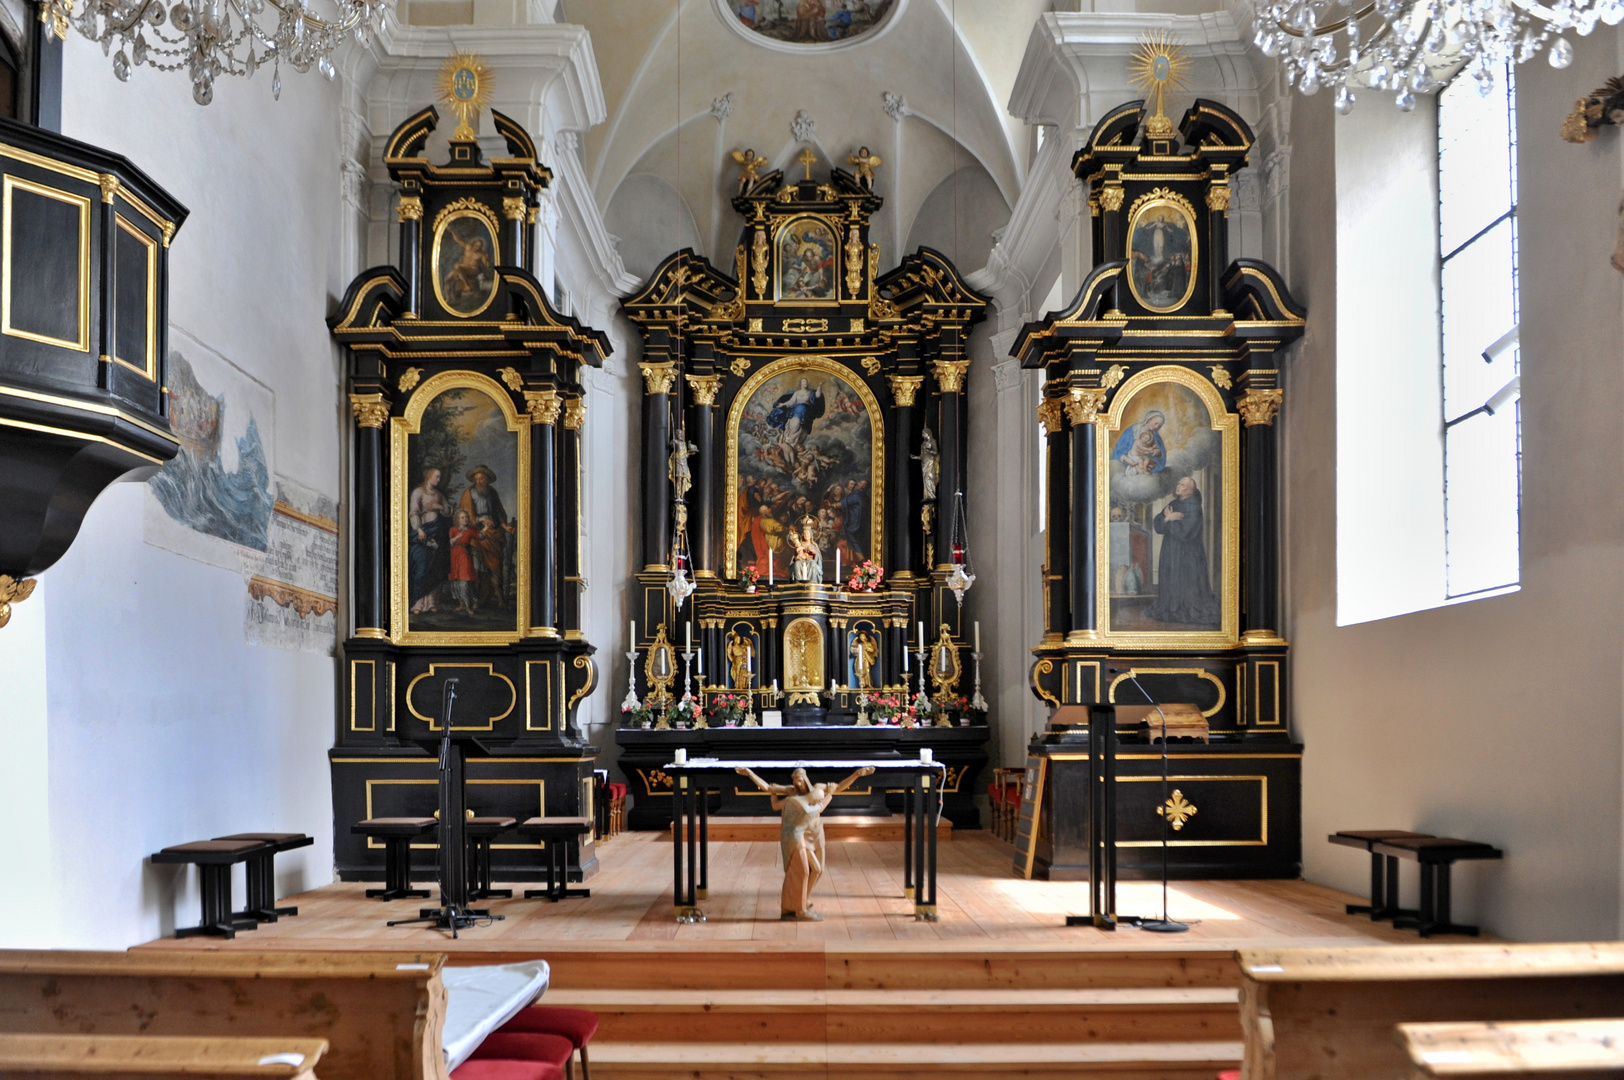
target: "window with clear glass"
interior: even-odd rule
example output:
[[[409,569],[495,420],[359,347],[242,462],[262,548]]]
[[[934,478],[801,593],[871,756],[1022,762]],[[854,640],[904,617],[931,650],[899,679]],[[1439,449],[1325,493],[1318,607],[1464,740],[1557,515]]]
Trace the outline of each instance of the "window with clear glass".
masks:
[[[1508,64],[1485,95],[1478,79],[1462,74],[1440,93],[1438,107],[1439,201],[1446,568],[1447,594],[1453,598],[1513,587],[1519,583],[1520,472],[1520,418],[1517,259],[1517,153],[1514,74]]]

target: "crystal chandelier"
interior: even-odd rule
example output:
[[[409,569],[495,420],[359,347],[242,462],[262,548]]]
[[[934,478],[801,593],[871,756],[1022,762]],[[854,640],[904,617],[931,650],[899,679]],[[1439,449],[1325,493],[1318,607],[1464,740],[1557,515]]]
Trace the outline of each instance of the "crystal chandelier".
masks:
[[[44,0],[39,16],[48,38],[65,37],[71,23],[84,36],[101,44],[105,55],[116,47],[111,60],[115,77],[127,82],[133,68],[145,64],[161,71],[185,71],[191,79],[194,99],[201,106],[212,102],[214,78],[223,75],[252,76],[259,67],[272,66],[272,96],[280,99],[280,65],[284,60],[300,74],[314,66],[330,80],[337,74],[330,56],[351,34],[364,47],[394,0],[179,0],[166,9],[164,0],[85,0],[77,17],[72,13],[77,0]],[[317,2],[325,7],[320,18],[314,9]]]
[[[1345,114],[1351,110],[1358,88],[1394,93],[1395,104],[1403,111],[1413,110],[1417,95],[1437,90],[1441,79],[1459,70],[1475,79],[1484,95],[1493,90],[1498,70],[1531,59],[1549,44],[1547,59],[1554,68],[1566,68],[1573,58],[1572,44],[1561,35],[1571,31],[1587,36],[1600,20],[1610,26],[1624,20],[1624,0],[1561,0],[1550,7],[1535,0],[1267,0],[1258,8],[1255,44],[1265,55],[1282,59],[1288,84],[1311,96],[1322,88],[1334,91],[1336,111]]]

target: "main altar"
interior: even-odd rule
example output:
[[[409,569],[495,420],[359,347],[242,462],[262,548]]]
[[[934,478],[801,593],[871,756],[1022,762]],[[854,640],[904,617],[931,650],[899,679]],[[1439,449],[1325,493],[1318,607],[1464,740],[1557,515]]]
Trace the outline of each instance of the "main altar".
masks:
[[[747,151],[734,207],[744,220],[730,275],[687,248],[668,257],[623,308],[643,335],[641,569],[631,599],[631,675],[618,732],[620,763],[635,798],[631,826],[659,829],[671,820],[672,778],[663,768],[678,752],[725,758],[856,758],[929,749],[948,769],[945,814],[959,825],[976,826],[973,785],[986,760],[986,707],[976,682],[979,635],[960,615],[963,590],[973,584],[965,474],[967,336],[989,306],[943,255],[923,247],[885,274],[869,222],[883,203],[872,191],[872,159],[862,156],[815,179],[816,156],[806,150],[790,179]],[[885,813],[901,794],[859,788],[838,797],[830,812]],[[765,804],[752,784],[723,790],[718,814],[759,814]]]

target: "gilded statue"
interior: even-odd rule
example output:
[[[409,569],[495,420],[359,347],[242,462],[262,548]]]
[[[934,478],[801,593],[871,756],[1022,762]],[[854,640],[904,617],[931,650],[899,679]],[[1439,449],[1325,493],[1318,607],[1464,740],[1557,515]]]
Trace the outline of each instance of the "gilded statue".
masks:
[[[874,685],[872,676],[873,668],[877,659],[878,649],[876,639],[868,630],[862,629],[854,636],[851,646],[851,651],[858,688],[863,690],[872,689]]]
[[[854,176],[861,188],[872,192],[874,183],[874,169],[882,163],[880,157],[871,154],[868,146],[861,146],[855,154],[849,156],[847,160],[849,164],[853,166]]]
[[[766,158],[757,154],[753,149],[747,148],[742,151],[736,150],[732,152],[732,157],[742,168],[738,183],[738,195],[744,195],[760,180],[759,171],[767,162]]]
[[[822,874],[825,863],[825,838],[820,815],[835,795],[845,791],[857,780],[874,772],[874,767],[866,766],[854,771],[838,784],[812,784],[803,768],[795,768],[789,785],[769,784],[747,767],[736,768],[737,773],[747,777],[761,790],[770,793],[772,809],[781,811],[781,849],[785,872],[781,896],[781,919],[822,920],[822,915],[813,909],[810,899],[811,893]]]
[[[725,650],[725,654],[731,673],[732,685],[735,690],[748,690],[751,685],[752,647],[751,640],[735,630],[730,633]]]
[[[799,521],[799,535],[792,538],[793,555],[790,576],[793,581],[819,583],[823,582],[823,563],[821,550],[814,535],[815,521],[809,514]]]

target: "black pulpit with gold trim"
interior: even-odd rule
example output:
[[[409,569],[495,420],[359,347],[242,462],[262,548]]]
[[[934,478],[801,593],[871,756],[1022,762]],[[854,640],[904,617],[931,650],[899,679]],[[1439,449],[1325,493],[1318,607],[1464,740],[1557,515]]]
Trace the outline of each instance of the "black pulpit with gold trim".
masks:
[[[467,805],[485,816],[592,816],[592,769],[598,749],[584,743],[574,721],[577,705],[599,682],[592,648],[582,633],[579,527],[585,410],[581,368],[600,365],[609,351],[606,336],[554,311],[533,272],[537,199],[551,178],[528,134],[511,119],[491,111],[507,155],[486,161],[466,117],[450,141],[450,161],[436,166],[424,154],[439,117],[431,106],[402,123],[388,141],[384,160],[398,189],[401,265],[370,269],[353,281],[329,326],[346,348],[353,415],[352,456],[353,557],[350,596],[356,631],[344,644],[337,745],[331,753],[337,863],[341,877],[353,880],[381,875],[383,851],[350,834],[351,822],[374,816],[427,815],[436,805],[436,761],[414,743],[439,732],[438,708],[446,678],[460,680],[453,731],[478,734],[484,753],[468,758]],[[539,844],[504,840],[493,844],[494,875],[512,881],[544,877],[547,857]],[[592,873],[597,859],[587,840],[572,871]],[[425,876],[433,873],[432,859],[419,859]]]

